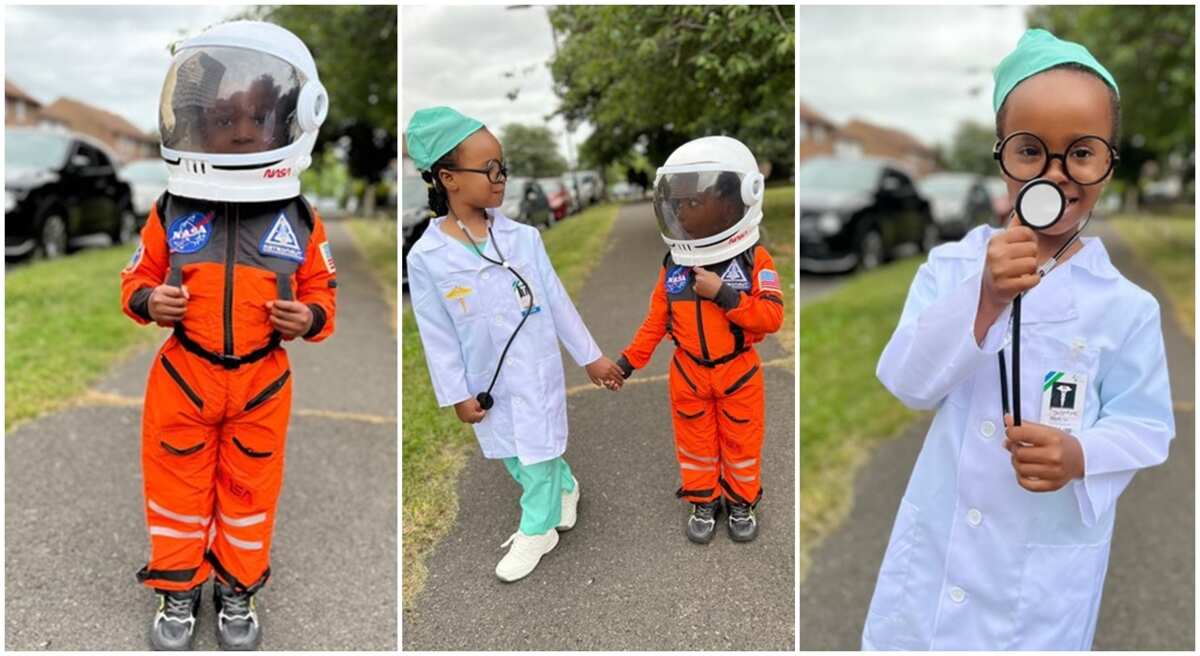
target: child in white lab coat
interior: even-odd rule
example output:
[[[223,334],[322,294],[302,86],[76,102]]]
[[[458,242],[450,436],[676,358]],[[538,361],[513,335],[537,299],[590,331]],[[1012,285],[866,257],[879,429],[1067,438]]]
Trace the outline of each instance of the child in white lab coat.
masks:
[[[1095,630],[1118,497],[1138,470],[1164,462],[1175,430],[1158,302],[1116,271],[1098,237],[1071,241],[1089,216],[1115,165],[1120,93],[1111,74],[1080,45],[1059,40],[1044,30],[1029,30],[995,71],[996,157],[1013,198],[1027,180],[1047,178],[1062,190],[1067,204],[1059,222],[1037,234],[1014,219],[1006,228],[978,227],[960,241],[935,248],[913,282],[897,328],[880,359],[876,373],[885,386],[910,408],[938,409],[898,511],[863,631],[863,649],[946,650],[1089,650]],[[1011,362],[1011,301],[1023,292],[1020,347],[1022,425],[1002,410],[1001,360]],[[1037,269],[1064,247],[1056,266],[1042,276]]]
[[[410,295],[437,400],[442,407],[453,405],[459,420],[472,424],[485,458],[500,459],[522,488],[520,527],[503,546],[513,545],[495,569],[500,580],[515,581],[529,574],[558,541],[558,531],[574,527],[580,487],[563,457],[567,439],[565,384],[559,341],[596,384],[618,390],[623,380],[620,368],[599,350],[554,271],[537,230],[509,219],[494,209],[502,203],[507,176],[501,146],[483,124],[444,106],[416,111],[406,131],[407,150],[430,187],[430,207],[437,215],[407,255]],[[491,408],[481,393],[489,394],[495,404]]]

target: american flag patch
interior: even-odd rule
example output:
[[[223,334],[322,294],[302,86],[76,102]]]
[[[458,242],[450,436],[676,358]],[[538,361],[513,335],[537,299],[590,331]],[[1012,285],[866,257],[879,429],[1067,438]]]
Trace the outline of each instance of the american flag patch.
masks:
[[[773,290],[781,293],[780,284],[778,274],[772,270],[764,269],[759,271],[758,276],[758,284],[760,289],[765,290]]]

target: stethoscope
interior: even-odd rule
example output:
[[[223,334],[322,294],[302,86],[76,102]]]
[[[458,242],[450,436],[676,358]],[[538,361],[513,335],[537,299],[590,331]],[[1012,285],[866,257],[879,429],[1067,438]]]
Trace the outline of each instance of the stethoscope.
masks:
[[[494,405],[494,399],[491,393],[497,379],[510,346],[535,307],[532,287],[528,285],[522,276],[509,263],[500,251],[492,230],[492,217],[488,214],[486,221],[489,237],[493,247],[501,259],[498,261],[489,257],[485,254],[461,220],[456,215],[455,220],[458,226],[467,237],[475,251],[481,258],[488,262],[502,267],[511,272],[529,295],[529,300],[521,319],[508,340],[503,350],[490,383],[487,390],[476,395],[476,399],[483,410],[490,410]]]
[[[1045,178],[1037,178],[1025,184],[1018,193],[1014,209],[1022,224],[1036,231],[1042,231],[1056,224],[1063,216],[1066,206],[1065,194],[1057,184]],[[1020,375],[1020,336],[1022,293],[1014,297],[1011,318],[1012,348],[1012,403],[1011,410],[1014,426],[1021,426]],[[1057,266],[1059,259],[1079,238],[1092,216],[1090,212],[1069,240],[1058,249],[1055,254],[1036,269],[1040,278],[1044,277]],[[1002,348],[998,354],[1002,407],[1005,415],[1010,412],[1004,353]]]

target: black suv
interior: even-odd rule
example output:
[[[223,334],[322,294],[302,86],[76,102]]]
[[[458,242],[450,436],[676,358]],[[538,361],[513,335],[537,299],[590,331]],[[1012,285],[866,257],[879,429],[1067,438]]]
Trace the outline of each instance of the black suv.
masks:
[[[50,259],[68,252],[77,238],[97,234],[107,234],[115,244],[123,244],[136,238],[140,220],[133,211],[131,189],[127,183],[119,179],[111,157],[100,144],[76,134],[39,130],[10,128],[5,131],[6,258],[23,257],[36,251]]]

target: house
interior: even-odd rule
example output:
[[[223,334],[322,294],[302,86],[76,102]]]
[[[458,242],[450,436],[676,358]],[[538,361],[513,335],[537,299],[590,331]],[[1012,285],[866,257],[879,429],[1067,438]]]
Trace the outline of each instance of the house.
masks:
[[[42,104],[13,83],[5,80],[5,126],[27,126],[36,124]]]
[[[841,128],[840,132],[843,137],[861,145],[861,155],[886,158],[896,162],[906,169],[915,180],[938,170],[937,151],[920,143],[916,138],[900,130],[880,126],[855,118]]]
[[[799,101],[799,160],[803,161],[812,157],[836,155],[853,157],[862,155],[862,145],[841,132],[833,121],[813,109],[803,101]]]
[[[159,142],[155,135],[143,132],[125,119],[113,113],[70,98],[60,98],[40,110],[37,124],[48,127],[64,128],[93,137],[104,143],[121,163],[147,158],[153,158],[159,156]]]

